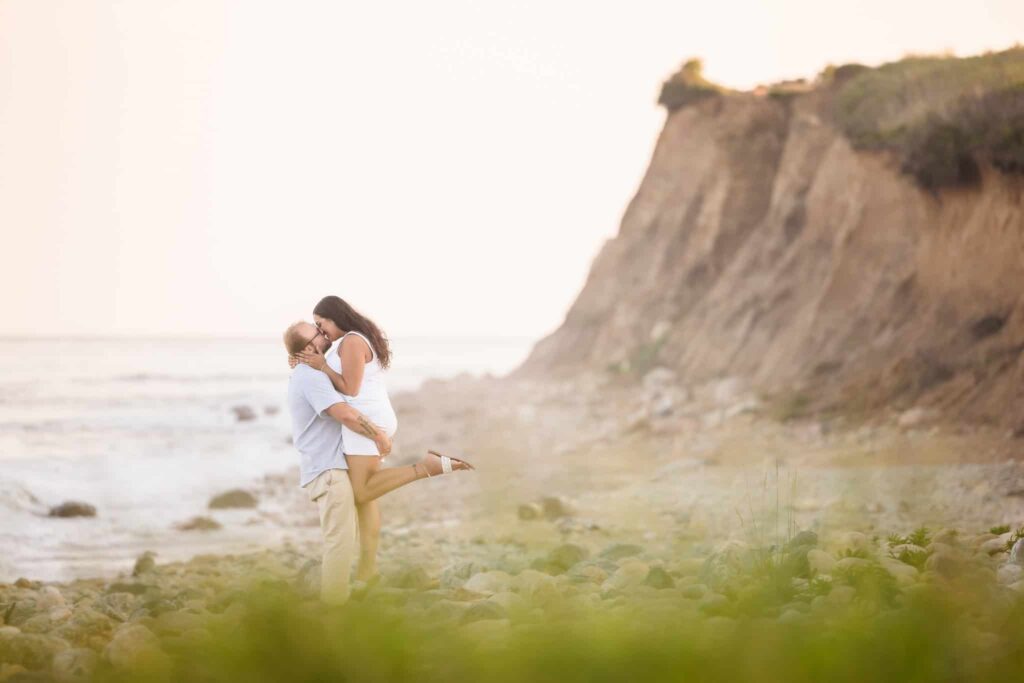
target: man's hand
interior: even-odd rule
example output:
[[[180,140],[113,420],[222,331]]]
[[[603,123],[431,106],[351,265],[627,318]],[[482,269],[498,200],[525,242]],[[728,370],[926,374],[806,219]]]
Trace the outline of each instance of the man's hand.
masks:
[[[374,439],[382,459],[390,454],[392,447],[392,440],[384,433],[383,429],[378,428],[378,437]]]
[[[312,351],[304,350],[293,356],[290,356],[289,361],[290,366],[294,368],[297,363],[303,363],[317,370],[324,371],[327,367],[326,359],[323,353],[317,348]]]

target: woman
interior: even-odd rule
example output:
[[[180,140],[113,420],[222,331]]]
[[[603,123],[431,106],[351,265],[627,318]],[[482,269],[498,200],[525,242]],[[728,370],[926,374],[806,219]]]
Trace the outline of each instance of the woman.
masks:
[[[347,402],[369,419],[362,434],[343,425],[343,445],[358,512],[360,544],[360,559],[356,580],[369,581],[377,575],[376,560],[380,529],[380,515],[377,500],[381,495],[421,478],[473,468],[469,463],[431,451],[412,466],[382,469],[382,459],[374,441],[365,434],[382,428],[390,438],[397,429],[397,419],[386,389],[383,373],[390,366],[391,352],[388,339],[376,324],[353,309],[347,302],[336,296],[326,296],[314,308],[314,323],[332,343],[338,340],[325,357],[321,352],[302,352],[291,358],[290,363],[302,362],[327,374],[336,390],[345,396]]]

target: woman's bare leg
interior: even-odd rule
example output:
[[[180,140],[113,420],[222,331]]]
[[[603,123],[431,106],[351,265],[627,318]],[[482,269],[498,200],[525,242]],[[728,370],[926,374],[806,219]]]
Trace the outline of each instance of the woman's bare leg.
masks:
[[[368,581],[377,574],[377,554],[381,524],[381,517],[378,502],[374,500],[357,506],[360,547],[360,553],[358,566],[355,578],[362,581]]]
[[[363,455],[345,455],[349,468],[349,472],[356,504],[361,505],[375,500],[381,496],[424,476],[422,469],[417,465],[382,469],[380,458],[375,455],[371,456]]]

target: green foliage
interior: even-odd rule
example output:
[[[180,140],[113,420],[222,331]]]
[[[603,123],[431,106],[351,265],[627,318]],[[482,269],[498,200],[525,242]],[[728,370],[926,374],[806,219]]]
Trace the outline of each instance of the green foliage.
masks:
[[[870,559],[870,554],[865,549],[859,548],[847,548],[839,552],[838,557],[840,559],[847,558]]]
[[[1007,542],[1004,548],[1004,552],[1009,552],[1013,547],[1017,541],[1024,537],[1024,525],[1015,531]]]
[[[665,107],[669,112],[673,112],[684,107],[694,104],[710,97],[718,96],[724,92],[723,88],[705,79],[702,73],[703,65],[700,59],[690,59],[682,65],[679,71],[663,83],[658,100],[658,104]]]
[[[1005,173],[1024,174],[1024,48],[1017,47],[1003,52],[962,59],[950,57],[913,57],[872,69],[862,69],[841,81],[834,77],[837,89],[833,112],[837,124],[857,149],[888,150],[896,154],[902,171],[913,176],[922,187],[931,190],[976,184],[981,177],[980,164],[987,163]]]
[[[926,527],[922,526],[914,530],[911,534],[904,536],[896,534],[890,534],[887,539],[890,545],[894,546],[899,545],[915,545],[923,548],[931,543],[931,531]]]
[[[908,548],[901,548],[898,553],[890,551],[889,556],[922,571],[926,561],[931,553],[923,549],[919,550],[915,550]]]
[[[989,529],[988,532],[995,535],[1001,535],[1010,531],[1011,529],[1010,525],[1004,524],[1002,525],[994,526]]]

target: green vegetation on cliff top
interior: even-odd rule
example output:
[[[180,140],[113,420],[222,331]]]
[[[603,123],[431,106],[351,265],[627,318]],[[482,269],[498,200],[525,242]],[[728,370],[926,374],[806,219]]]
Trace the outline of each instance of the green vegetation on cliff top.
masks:
[[[890,152],[898,161],[901,171],[915,178],[920,187],[933,191],[945,188],[975,186],[981,181],[983,166],[990,166],[1006,174],[1024,174],[1024,46],[967,58],[943,56],[913,56],[874,68],[853,64],[828,68],[819,76],[818,89],[829,89],[830,118],[856,149]],[[693,59],[664,84],[659,102],[671,112],[711,96],[723,94],[725,90],[702,78],[699,61]]]

